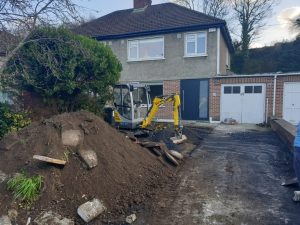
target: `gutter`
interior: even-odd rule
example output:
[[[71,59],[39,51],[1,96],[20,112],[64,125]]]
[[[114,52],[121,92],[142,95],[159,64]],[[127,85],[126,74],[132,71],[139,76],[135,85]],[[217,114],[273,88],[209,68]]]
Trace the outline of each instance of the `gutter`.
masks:
[[[300,76],[300,71],[298,72],[281,73],[273,73],[259,74],[255,74],[249,75],[251,74],[245,75],[219,75],[212,77],[215,78],[243,78],[247,77],[245,78],[254,77],[266,77],[283,76]]]
[[[184,31],[188,31],[201,29],[216,28],[220,27],[225,25],[225,23],[214,23],[210,24],[196,25],[190,26],[178,27],[165,29],[151,30],[150,31],[134,32],[121,34],[111,35],[107,35],[103,36],[99,35],[92,36],[92,38],[96,38],[95,39],[100,41],[103,40],[120,39],[130,37],[134,37],[138,36],[158,34],[173,33]]]
[[[94,35],[90,37],[93,38],[99,41],[109,40],[118,39],[129,38],[143,36],[157,35],[161,34],[172,33],[183,32],[199,30],[203,29],[216,28],[221,28],[222,33],[224,37],[226,43],[231,53],[235,52],[234,51],[234,50],[230,36],[226,27],[226,22],[222,22],[220,23],[216,23],[197,25],[180,27],[164,29],[152,30],[149,31],[135,32],[121,34],[111,35],[107,35],[103,36],[99,35]]]

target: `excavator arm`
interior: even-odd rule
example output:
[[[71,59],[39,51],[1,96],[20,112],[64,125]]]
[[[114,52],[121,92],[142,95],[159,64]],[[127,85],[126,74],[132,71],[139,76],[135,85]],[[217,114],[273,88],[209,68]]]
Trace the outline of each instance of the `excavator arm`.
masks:
[[[180,96],[177,94],[174,94],[170,95],[158,96],[154,98],[152,105],[146,116],[142,122],[141,127],[143,129],[147,128],[151,123],[157,112],[158,111],[160,106],[165,104],[166,103],[173,103],[173,110],[174,126],[176,134],[176,135],[181,136],[180,119],[179,111],[180,103]]]

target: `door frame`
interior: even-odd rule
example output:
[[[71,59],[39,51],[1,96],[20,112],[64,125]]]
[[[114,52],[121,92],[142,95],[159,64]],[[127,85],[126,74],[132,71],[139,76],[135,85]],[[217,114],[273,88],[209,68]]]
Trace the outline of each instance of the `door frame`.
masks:
[[[220,97],[220,121],[222,121],[222,110],[224,102],[223,100],[224,96],[223,90],[224,86],[245,86],[250,85],[248,86],[262,85],[262,93],[264,96],[264,102],[263,106],[264,110],[263,115],[265,119],[266,115],[266,100],[267,96],[266,85],[265,83],[250,83],[246,82],[248,83],[231,83],[221,84]],[[241,93],[239,94],[242,94],[242,90],[241,88]],[[265,120],[264,118],[264,122],[266,122]],[[243,94],[245,94],[244,91]],[[242,121],[241,123],[243,123]]]
[[[206,81],[208,82],[207,95],[207,117],[205,118],[200,118],[200,117],[196,120],[203,121],[208,121],[210,116],[210,110],[209,112],[210,106],[210,78],[194,78],[192,79],[181,79],[180,82],[180,89],[181,103],[183,103],[182,98],[185,97],[181,95],[182,91],[181,84],[182,81],[190,80],[194,80],[199,82],[199,96],[200,98],[200,81]],[[198,108],[200,111],[200,99],[199,97],[198,100]],[[180,106],[180,116],[182,115],[181,108]],[[191,119],[190,121],[192,121]],[[198,114],[199,116],[199,113]]]

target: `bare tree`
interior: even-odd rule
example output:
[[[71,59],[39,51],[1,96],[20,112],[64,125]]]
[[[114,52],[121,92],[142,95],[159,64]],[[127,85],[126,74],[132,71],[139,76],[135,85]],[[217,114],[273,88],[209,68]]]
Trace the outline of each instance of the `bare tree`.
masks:
[[[3,60],[3,65],[0,69],[0,74],[2,74],[4,69],[7,62],[24,43],[29,33],[33,30],[38,26],[51,25],[57,25],[63,23],[69,23],[72,21],[79,19],[78,7],[73,0],[0,0],[0,31],[8,32],[9,31],[16,30],[21,31],[22,34],[20,39],[16,47],[11,50]]]
[[[179,4],[194,10],[200,11],[208,15],[223,19],[229,14],[229,5],[230,1],[228,0],[174,0],[175,3]]]
[[[193,10],[199,10],[200,8],[200,1],[198,0],[174,0],[174,2],[180,5],[184,6]]]
[[[239,23],[241,27],[241,31],[240,35],[242,56],[247,57],[248,55],[248,51],[251,43],[257,35],[259,30],[265,25],[264,19],[271,14],[273,5],[276,3],[276,0],[232,0],[233,7],[234,13],[236,19]]]
[[[300,13],[292,19],[291,22],[293,28],[300,32]]]
[[[202,6],[203,8],[203,12],[206,14],[219,18],[224,19],[229,13],[229,1],[227,0],[203,0]]]
[[[77,6],[72,0],[0,0],[0,26],[3,28],[10,29],[16,26],[22,26],[28,29],[33,29],[36,25],[53,24],[57,24],[62,21],[67,22],[73,19],[78,17]]]

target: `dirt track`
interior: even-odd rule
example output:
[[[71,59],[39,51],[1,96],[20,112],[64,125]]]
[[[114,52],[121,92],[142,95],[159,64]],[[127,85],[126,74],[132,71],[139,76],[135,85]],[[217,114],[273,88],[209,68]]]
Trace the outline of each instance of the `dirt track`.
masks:
[[[195,150],[184,166],[179,174],[180,178],[178,184],[168,188],[157,197],[157,202],[142,214],[138,215],[138,220],[136,224],[163,225],[186,225],[199,224],[208,225],[212,224],[235,225],[259,225],[300,224],[300,204],[293,203],[291,199],[294,191],[297,187],[288,188],[280,186],[282,178],[293,176],[290,156],[275,134],[266,129],[258,129],[253,126],[248,127],[242,126],[222,126],[217,127],[209,136],[205,138],[203,144]]]

